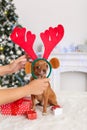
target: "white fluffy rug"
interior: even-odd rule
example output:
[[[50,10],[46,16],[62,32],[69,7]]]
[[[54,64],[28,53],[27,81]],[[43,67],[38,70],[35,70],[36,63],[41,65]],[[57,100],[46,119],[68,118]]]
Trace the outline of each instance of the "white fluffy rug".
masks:
[[[24,116],[6,116],[0,115],[0,130],[87,130],[87,92],[69,92],[59,92],[57,96],[58,96],[58,100],[59,104],[63,107],[63,113],[60,115],[56,115],[56,116],[51,113],[50,108],[48,108],[48,115],[46,116],[42,116],[42,109],[43,108],[39,107],[37,109],[38,118],[35,120],[29,120]]]

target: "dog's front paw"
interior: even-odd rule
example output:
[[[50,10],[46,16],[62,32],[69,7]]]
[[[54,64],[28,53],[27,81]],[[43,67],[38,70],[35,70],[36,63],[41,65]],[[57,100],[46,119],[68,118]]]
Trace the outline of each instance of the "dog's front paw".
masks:
[[[42,115],[45,116],[47,115],[47,112],[43,112]]]
[[[31,110],[34,111],[35,111],[35,107],[32,107]]]

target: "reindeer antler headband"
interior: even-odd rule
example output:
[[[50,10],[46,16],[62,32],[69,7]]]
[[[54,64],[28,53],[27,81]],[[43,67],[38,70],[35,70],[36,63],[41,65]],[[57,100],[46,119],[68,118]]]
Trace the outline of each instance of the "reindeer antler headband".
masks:
[[[29,54],[29,56],[33,59],[31,60],[36,61],[38,58],[33,49],[33,46],[36,36],[34,33],[33,35],[31,31],[27,31],[26,33],[26,28],[22,28],[16,27],[15,28],[10,36],[13,42],[17,44],[22,48],[24,49],[27,54]],[[64,29],[62,25],[58,25],[58,26],[53,28],[51,27],[50,26],[48,30],[45,30],[45,32],[41,32],[40,35],[41,38],[43,42],[45,50],[44,48],[44,50],[43,59],[42,57],[43,61],[45,59],[46,62],[50,54],[56,45],[60,42],[63,37],[64,33]],[[41,58],[40,59],[41,61]]]

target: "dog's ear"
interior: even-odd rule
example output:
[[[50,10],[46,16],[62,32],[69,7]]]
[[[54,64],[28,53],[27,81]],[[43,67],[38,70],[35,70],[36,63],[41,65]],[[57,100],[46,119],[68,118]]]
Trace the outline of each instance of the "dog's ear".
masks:
[[[50,61],[50,65],[51,64],[53,69],[55,69],[59,67],[60,66],[60,62],[59,59],[54,57],[54,59],[53,57]]]
[[[31,64],[33,63],[29,62],[26,62],[25,67],[25,72],[26,74],[30,74],[31,72]]]

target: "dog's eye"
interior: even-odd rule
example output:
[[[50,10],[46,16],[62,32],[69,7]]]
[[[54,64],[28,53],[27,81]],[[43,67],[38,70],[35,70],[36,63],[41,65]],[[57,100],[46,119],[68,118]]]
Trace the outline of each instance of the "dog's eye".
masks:
[[[48,68],[48,65],[46,65],[46,68]]]
[[[36,66],[36,69],[40,69],[40,66]]]
[[[46,70],[44,68],[43,72],[46,73]]]

